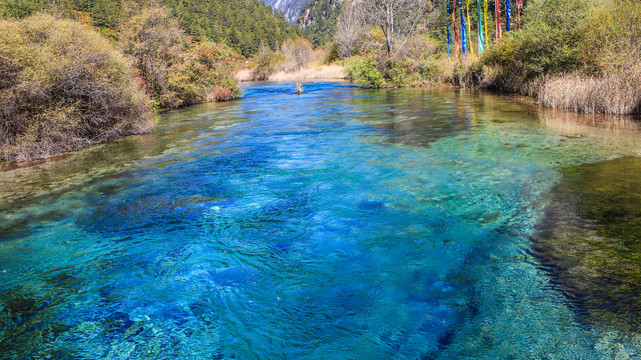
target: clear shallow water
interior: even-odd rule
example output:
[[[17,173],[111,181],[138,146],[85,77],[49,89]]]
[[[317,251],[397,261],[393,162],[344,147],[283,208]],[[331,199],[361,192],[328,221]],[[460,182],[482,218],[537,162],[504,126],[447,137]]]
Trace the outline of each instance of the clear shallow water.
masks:
[[[641,335],[587,320],[530,251],[530,239],[566,167],[641,154],[637,124],[628,120],[597,121],[566,113],[538,110],[500,97],[450,89],[359,90],[341,83],[308,83],[302,96],[294,96],[294,83],[247,84],[243,101],[203,105],[161,115],[156,133],[96,146],[62,160],[0,174],[0,358],[50,358],[379,359],[524,359],[592,359],[638,357],[641,353]]]

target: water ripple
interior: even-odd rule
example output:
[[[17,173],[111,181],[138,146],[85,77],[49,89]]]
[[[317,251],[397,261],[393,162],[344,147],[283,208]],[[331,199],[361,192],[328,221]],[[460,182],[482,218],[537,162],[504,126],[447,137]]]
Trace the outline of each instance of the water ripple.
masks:
[[[578,128],[553,118],[559,114],[539,114],[528,107],[499,97],[452,89],[411,89],[361,90],[343,83],[305,83],[305,93],[297,97],[293,83],[248,84],[242,101],[204,105],[164,114],[155,134],[125,139],[81,152],[56,162],[0,174],[0,279],[0,358],[38,358],[391,359],[446,359],[569,358],[594,359],[639,354],[641,335],[604,326],[588,326],[577,294],[550,276],[551,266],[541,259],[541,248],[531,248],[530,239],[548,206],[550,190],[561,181],[560,167],[639,153],[637,128],[604,126],[591,130],[583,120]],[[581,131],[582,141],[567,141],[566,131]]]

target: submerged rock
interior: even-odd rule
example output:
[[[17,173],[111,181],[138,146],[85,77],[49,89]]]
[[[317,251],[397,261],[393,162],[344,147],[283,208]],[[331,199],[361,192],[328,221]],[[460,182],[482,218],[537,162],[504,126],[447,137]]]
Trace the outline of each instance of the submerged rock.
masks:
[[[563,181],[552,191],[551,200],[544,218],[533,238],[533,249],[541,264],[551,275],[552,283],[560,288],[577,306],[580,313],[589,323],[604,324],[628,330],[641,331],[641,158],[623,158],[614,160],[563,169]]]

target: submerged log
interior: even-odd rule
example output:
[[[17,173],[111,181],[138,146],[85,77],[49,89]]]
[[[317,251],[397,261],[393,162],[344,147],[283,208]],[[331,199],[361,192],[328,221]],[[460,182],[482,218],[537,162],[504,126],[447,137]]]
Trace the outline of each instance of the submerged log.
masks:
[[[302,83],[298,82],[296,85],[296,92],[299,96],[300,95],[303,93]]]

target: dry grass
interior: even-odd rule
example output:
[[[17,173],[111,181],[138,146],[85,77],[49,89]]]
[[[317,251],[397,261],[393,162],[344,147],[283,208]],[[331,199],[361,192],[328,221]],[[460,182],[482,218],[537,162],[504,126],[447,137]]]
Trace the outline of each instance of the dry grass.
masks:
[[[641,66],[632,69],[620,70],[602,76],[568,75],[561,75],[546,79],[541,85],[539,92],[539,101],[540,105],[593,114],[597,113],[614,114],[620,115],[641,113]]]
[[[244,82],[249,81],[251,81],[253,77],[252,72],[253,74],[253,69],[246,68],[242,68],[238,70],[237,70],[234,77],[238,81]]]
[[[289,72],[281,71],[275,73],[269,76],[269,80],[275,81],[296,80],[328,79],[347,79],[347,71],[341,65],[335,64],[330,65],[314,65],[305,67],[298,70]]]

